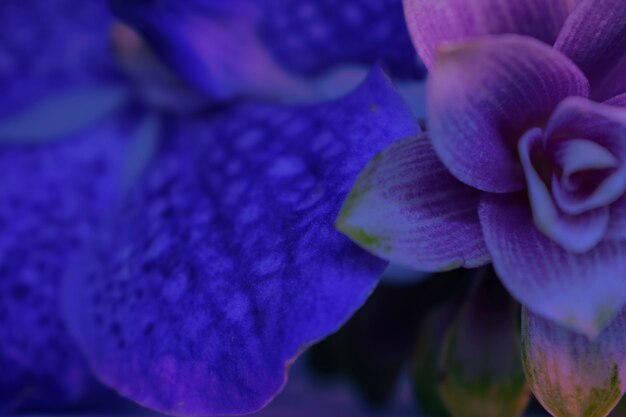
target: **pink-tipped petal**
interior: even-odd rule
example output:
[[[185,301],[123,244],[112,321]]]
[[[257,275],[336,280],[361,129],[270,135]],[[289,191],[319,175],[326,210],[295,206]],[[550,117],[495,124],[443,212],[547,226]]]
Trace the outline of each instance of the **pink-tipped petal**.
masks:
[[[539,402],[555,417],[598,417],[607,416],[617,403],[626,390],[626,313],[623,309],[606,329],[593,340],[564,328],[557,324],[535,314],[525,307],[522,316],[522,354],[528,383]]]

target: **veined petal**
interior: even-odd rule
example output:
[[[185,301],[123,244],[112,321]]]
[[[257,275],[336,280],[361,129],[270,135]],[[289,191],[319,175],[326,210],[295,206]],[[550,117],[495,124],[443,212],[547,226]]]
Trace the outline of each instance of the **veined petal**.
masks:
[[[605,100],[622,93],[626,92],[626,43],[624,39],[626,35],[626,3],[621,0],[581,0],[566,22],[556,42],[555,47],[573,60],[583,71],[591,82],[593,98],[601,100]]]
[[[431,71],[427,89],[430,134],[435,151],[453,175],[470,186],[489,192],[509,192],[523,190],[525,183],[522,168],[517,158],[517,142],[529,128],[544,125],[559,102],[571,95],[587,96],[588,83],[583,74],[566,57],[544,44],[534,39],[515,35],[504,35],[479,39],[464,43],[452,44],[440,49],[438,61]]]
[[[340,101],[309,107],[283,107],[255,104],[244,105],[215,116],[214,121],[172,126],[173,137],[109,225],[104,227],[101,241],[84,263],[84,273],[77,273],[67,282],[66,316],[98,378],[122,394],[148,407],[178,415],[219,415],[251,412],[264,406],[280,391],[286,380],[286,370],[304,348],[336,330],[368,298],[386,264],[364,252],[334,229],[334,220],[360,169],[382,148],[397,138],[417,134],[417,125],[410,111],[379,70],[356,92]]]
[[[626,240],[626,195],[624,195],[610,206],[610,218],[605,237],[606,240],[615,240],[619,241]]]
[[[375,157],[362,172],[344,205],[337,221],[337,227],[359,245],[380,257],[417,270],[427,271],[448,270],[462,266],[475,267],[489,262],[490,257],[485,246],[477,213],[480,192],[465,185],[452,177],[434,153],[428,137],[424,134],[396,142]]]
[[[81,356],[65,327],[59,308],[61,281],[70,263],[91,234],[95,223],[111,204],[120,188],[125,145],[135,126],[134,121],[111,118],[72,137],[44,144],[4,144],[0,146],[0,168],[2,175],[0,186],[0,226],[0,327],[0,407],[5,400],[13,401],[31,396],[58,403],[75,400],[83,393],[89,374]]]
[[[479,208],[479,213],[486,243],[492,256],[494,266],[499,276],[512,295],[534,312],[576,331],[584,333],[589,336],[596,336],[621,309],[626,301],[626,288],[623,284],[623,278],[626,273],[625,242],[602,242],[593,249],[583,254],[570,253],[544,235],[535,227],[526,198],[522,195],[503,195],[485,194]]]
[[[626,390],[626,317],[625,310],[621,311],[595,339],[591,340],[585,336],[571,331],[534,313],[527,308],[523,308],[522,319],[522,354],[527,380],[535,396],[552,416],[561,417],[607,416],[618,402]]]
[[[3,23],[0,29],[0,87],[3,97],[0,103],[0,118],[22,111],[40,98],[60,93],[71,87],[99,84],[104,82],[113,83],[117,81],[114,65],[109,49],[109,31],[112,20],[107,4],[103,1],[53,0],[41,1],[32,0],[28,1],[5,1],[0,4],[0,19]]]
[[[626,240],[626,195],[624,195],[611,205],[610,210],[610,221],[605,239],[616,240]],[[626,107],[626,94],[622,94],[608,100],[605,103],[613,106]]]
[[[457,41],[479,36],[505,34],[518,34],[534,37],[549,44],[554,43],[563,24],[575,5],[577,0],[520,0],[512,1],[490,0],[404,0],[406,20],[415,46],[421,58],[429,68],[433,65],[439,45],[446,42]]]

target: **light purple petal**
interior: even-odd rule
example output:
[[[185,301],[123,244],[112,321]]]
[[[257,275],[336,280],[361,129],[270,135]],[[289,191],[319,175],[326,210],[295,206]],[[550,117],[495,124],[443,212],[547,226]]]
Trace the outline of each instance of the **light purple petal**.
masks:
[[[626,195],[624,195],[610,206],[610,217],[609,224],[607,228],[607,232],[605,236],[605,240],[614,240],[619,241],[626,240]]]
[[[614,97],[613,97],[605,102],[605,104],[621,107],[626,107],[626,92],[625,94],[621,94]]]
[[[553,191],[557,202],[563,211],[572,214],[577,214],[596,208],[608,206],[622,196],[626,188],[626,108],[595,103],[586,99],[571,97],[561,103],[550,120],[546,132],[546,151],[551,154],[554,161],[563,171],[561,178],[554,181]],[[585,175],[589,184],[572,182],[569,174],[577,175],[584,180]]]
[[[122,394],[146,406],[177,415],[219,415],[252,412],[266,405],[284,386],[288,367],[307,346],[336,331],[368,297],[386,264],[363,251],[334,229],[334,221],[361,168],[380,150],[398,138],[417,134],[418,127],[410,111],[381,71],[375,71],[358,91],[339,101],[308,107],[284,107],[251,103],[233,107],[209,120],[171,125],[171,137],[147,173],[103,231],[102,240],[83,262],[87,274],[77,273],[67,284],[66,316],[97,376]]]
[[[478,209],[487,246],[492,254],[494,266],[499,276],[512,295],[534,312],[577,331],[592,336],[597,335],[622,307],[626,301],[626,287],[623,280],[626,275],[626,258],[623,254],[626,249],[626,242],[602,242],[592,250],[583,254],[572,254],[542,234],[534,225],[527,199],[522,195],[503,195],[485,194]]]
[[[437,49],[441,43],[461,40],[478,36],[504,34],[517,34],[531,36],[550,44],[554,43],[562,26],[575,4],[576,0],[519,0],[511,1],[489,0],[404,0],[405,14],[413,42],[420,56],[427,66],[431,67],[436,58]]]
[[[571,331],[524,308],[522,315],[522,347],[526,378],[536,398],[553,416],[562,417],[605,416],[614,408],[626,390],[626,310],[622,310],[617,316],[595,339],[591,340],[585,336]]]
[[[587,96],[588,83],[584,76],[567,58],[541,42],[530,38],[513,35],[504,35],[480,39],[465,43],[451,44],[441,50],[439,59],[432,70],[427,89],[430,134],[436,152],[454,176],[470,186],[489,192],[509,192],[524,189],[525,183],[522,168],[517,158],[517,142],[528,129],[546,123],[550,115],[562,99],[574,95]]]
[[[477,213],[480,192],[465,185],[452,177],[436,156],[426,134],[396,142],[375,157],[363,170],[343,207],[337,222],[337,227],[359,245],[380,257],[421,271],[437,271],[453,269],[461,266],[474,267],[487,263],[490,258],[484,243]]]
[[[624,40],[626,36],[626,3],[622,0],[581,0],[576,8],[567,20],[554,46],[573,60],[583,71],[591,82],[592,90],[592,97],[599,100],[606,100],[626,91],[626,44]]]
[[[526,177],[528,189],[528,194],[531,206],[534,223],[539,230],[568,251],[579,253],[584,252],[592,248],[602,239],[605,234],[609,220],[609,207],[603,207],[580,214],[573,215],[563,212],[560,207],[556,205],[549,188],[538,172],[532,159],[533,154],[537,154],[541,157],[546,158],[543,152],[543,132],[537,128],[529,131],[519,143],[519,152]]]

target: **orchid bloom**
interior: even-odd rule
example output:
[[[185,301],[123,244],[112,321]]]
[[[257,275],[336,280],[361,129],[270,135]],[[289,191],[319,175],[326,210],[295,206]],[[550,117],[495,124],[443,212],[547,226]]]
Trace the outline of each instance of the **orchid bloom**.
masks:
[[[492,263],[505,287],[525,308],[526,351],[531,387],[549,411],[558,416],[601,415],[608,412],[626,389],[626,342],[622,312],[626,299],[626,98],[626,2],[620,0],[507,0],[404,0],[405,15],[416,49],[430,71],[427,86],[428,132],[396,142],[371,161],[359,177],[338,218],[338,227],[363,247],[382,258],[420,270],[444,270]],[[595,413],[585,414],[584,407],[565,409],[554,406],[564,399],[579,401]],[[579,393],[607,393],[603,398]]]
[[[91,375],[121,394],[154,410],[183,415],[217,415],[253,412],[268,403],[285,384],[289,366],[306,347],[337,329],[368,298],[386,264],[360,249],[333,228],[333,220],[362,166],[384,147],[419,130],[410,110],[379,68],[374,70],[357,90],[337,100],[305,106],[288,106],[267,101],[311,81],[309,70],[318,73],[330,52],[333,64],[366,63],[370,66],[388,51],[380,48],[386,35],[397,39],[396,21],[402,18],[400,1],[388,2],[395,10],[375,46],[351,42],[294,58],[290,72],[269,51],[285,38],[279,27],[268,28],[264,43],[249,34],[258,27],[247,21],[247,9],[258,9],[254,2],[233,1],[226,9],[210,1],[201,19],[185,28],[211,34],[202,52],[211,58],[205,65],[182,45],[156,42],[149,47],[132,29],[115,22],[104,2],[65,0],[1,2],[0,55],[0,157],[2,170],[0,224],[0,409],[34,391],[57,401],[76,399],[83,393]],[[292,2],[315,11],[315,26],[338,31],[343,21],[327,9],[316,10],[316,2]],[[347,1],[356,33],[368,25],[372,1]],[[411,48],[403,51],[408,67],[419,71]],[[181,67],[194,69],[191,79],[180,78],[175,71]],[[179,61],[169,69],[154,54]],[[149,42],[159,36],[139,23]],[[253,57],[262,57],[265,69],[254,68]],[[282,28],[298,37],[296,24]],[[308,42],[309,31],[303,31],[300,40]],[[110,34],[116,56],[110,53]]]

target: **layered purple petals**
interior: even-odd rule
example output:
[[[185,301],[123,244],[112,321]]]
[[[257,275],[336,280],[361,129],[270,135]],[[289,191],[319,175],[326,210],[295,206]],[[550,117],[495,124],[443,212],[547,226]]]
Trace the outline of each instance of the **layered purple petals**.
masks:
[[[622,284],[626,271],[626,260],[623,255],[626,246],[624,242],[601,242],[591,250],[582,254],[574,254],[566,250],[539,231],[533,221],[528,200],[520,193],[503,195],[485,194],[479,208],[479,214],[487,246],[493,258],[494,266],[504,284],[516,298],[534,312],[575,330],[591,336],[596,336],[621,308],[626,300],[626,287]]]
[[[562,102],[552,117],[546,131],[546,152],[550,153],[561,176],[553,180],[553,191],[557,201],[563,210],[572,214],[578,214],[588,210],[609,205],[623,195],[626,188],[626,109],[604,104],[599,104],[580,98],[571,98]]]
[[[344,205],[337,222],[337,227],[362,247],[382,258],[422,271],[447,270],[462,266],[475,267],[489,262],[490,258],[483,240],[477,210],[480,192],[456,180],[439,160],[432,149],[428,136],[421,135],[396,142],[373,159],[362,172]]]
[[[534,223],[544,234],[569,251],[580,253],[593,248],[605,235],[609,220],[609,207],[601,207],[584,213],[568,214],[555,201],[552,192],[559,189],[559,183],[551,186],[543,179],[538,169],[545,168],[541,164],[546,158],[543,145],[543,132],[537,128],[529,131],[519,142],[519,151],[526,178],[529,198],[532,209]],[[601,156],[609,157],[602,153]],[[549,175],[554,173],[546,172]]]
[[[567,249],[576,252],[583,252],[590,249],[602,239],[619,240],[624,236],[623,227],[625,215],[623,197],[626,186],[626,109],[606,104],[597,104],[581,98],[569,98],[562,102],[551,118],[545,133],[537,129],[529,132],[520,143],[520,156],[525,170],[535,223],[541,231]],[[619,97],[609,103],[619,103]]]
[[[504,34],[517,34],[531,36],[550,44],[554,43],[564,22],[576,4],[576,0],[520,0],[512,1],[490,0],[404,0],[406,19],[414,45],[423,61],[430,68],[436,59],[437,49],[442,43],[461,40],[478,36]]]
[[[586,96],[588,92],[588,83],[584,76],[567,58],[548,46],[534,39],[513,35],[504,35],[480,39],[465,43],[453,44],[441,49],[439,58],[431,73],[427,90],[430,133],[435,151],[452,174],[468,185],[489,192],[511,192],[523,189],[525,184],[523,171],[517,157],[517,142],[529,128],[545,124],[558,103],[568,96],[577,95]]]
[[[63,91],[69,87],[105,82],[114,82],[116,77],[109,51],[109,33],[111,18],[106,2],[99,1],[61,0],[40,1],[36,0],[15,1],[5,1],[0,4],[0,19],[2,23],[0,30],[0,87],[3,97],[0,103],[0,117],[22,109],[42,97]]]
[[[154,409],[181,415],[234,414],[255,411],[267,403],[285,384],[287,368],[304,348],[337,329],[370,294],[386,264],[359,249],[332,227],[341,205],[362,166],[392,140],[416,134],[416,123],[400,97],[391,90],[383,74],[376,71],[358,91],[339,102],[303,108],[245,105],[216,116],[213,121],[171,126],[175,139],[165,145],[148,172],[107,227],[82,272],[69,281],[67,289],[81,295],[66,299],[67,318],[94,370],[102,380],[126,396]]]
[[[582,0],[566,22],[554,46],[573,60],[583,71],[590,80],[592,87],[592,97],[601,100],[608,99],[618,94],[626,92],[626,26],[626,3],[621,0]]]
[[[0,406],[6,400],[15,401],[33,396],[58,403],[68,400],[75,400],[83,391],[88,373],[82,359],[63,323],[59,309],[61,281],[68,265],[88,237],[97,219],[111,203],[113,197],[120,184],[120,160],[130,125],[125,121],[101,124],[67,139],[43,145],[16,145],[0,144],[0,168],[2,175],[0,186],[0,226],[0,339]]]
[[[559,417],[584,416],[607,416],[626,391],[626,311],[622,310],[612,322],[592,341],[584,335],[573,332],[539,316],[524,308],[522,316],[522,341],[523,357],[527,380],[535,396],[551,415]]]

